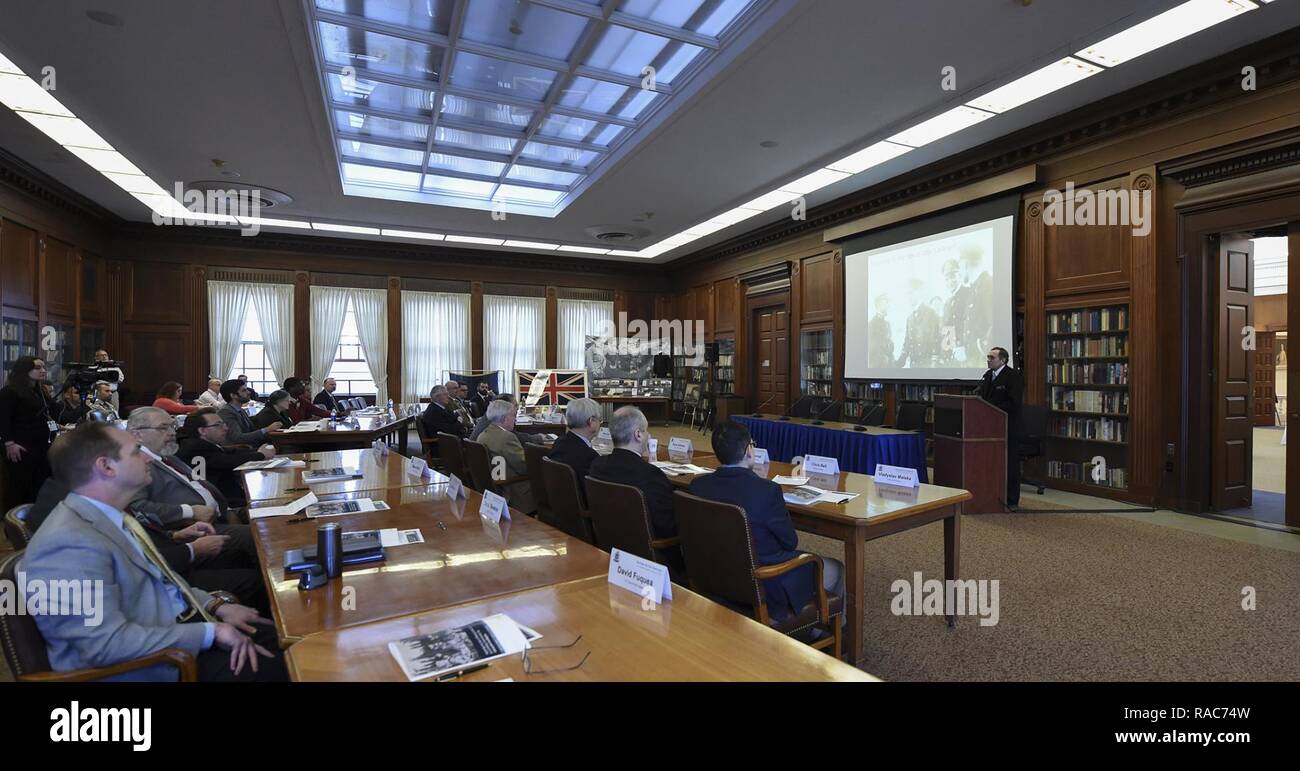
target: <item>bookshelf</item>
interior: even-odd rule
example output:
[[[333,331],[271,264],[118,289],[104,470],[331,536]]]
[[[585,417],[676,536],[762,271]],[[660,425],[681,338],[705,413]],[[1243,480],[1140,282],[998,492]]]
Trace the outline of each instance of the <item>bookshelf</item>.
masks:
[[[830,329],[802,331],[800,335],[800,395],[814,397],[812,408],[814,413],[827,407],[832,398],[833,372],[833,337]]]
[[[1046,384],[1048,412],[1045,473],[1054,486],[1084,492],[1127,491],[1129,484],[1129,442],[1131,437],[1129,383],[1129,309],[1127,304],[1111,304],[1049,312],[1047,318]]]
[[[735,395],[735,339],[730,339],[717,340],[718,353],[713,380],[717,396],[724,396]]]
[[[14,317],[4,317],[0,322],[0,369],[7,374],[18,359],[24,356],[38,356],[38,327],[36,321]]]
[[[846,380],[844,382],[844,397],[843,420],[847,422],[855,422],[874,406],[886,404],[886,386],[878,382],[863,380]]]

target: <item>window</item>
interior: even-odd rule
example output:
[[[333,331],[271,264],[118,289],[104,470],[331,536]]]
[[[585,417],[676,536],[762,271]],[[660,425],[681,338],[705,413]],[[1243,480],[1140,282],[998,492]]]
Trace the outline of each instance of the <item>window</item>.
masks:
[[[536,369],[544,366],[545,350],[545,298],[540,298],[485,295],[483,299],[485,363],[487,370],[502,370],[505,383],[514,383],[515,369]]]
[[[371,377],[357,328],[352,300],[349,299],[343,322],[340,340],[329,375],[337,381],[336,395],[349,396],[375,396],[377,392],[376,385]]]
[[[402,401],[413,402],[428,397],[432,387],[445,381],[447,372],[470,369],[469,339],[470,294],[405,291],[401,294],[403,334]]]
[[[569,369],[580,369],[586,367],[586,337],[607,333],[613,322],[613,303],[605,301],[559,299],[557,305],[558,358],[560,368]]]
[[[266,356],[263,333],[254,303],[249,303],[241,333],[239,349],[233,367],[226,379],[235,379],[242,374],[247,376],[249,385],[263,397],[278,389],[280,380],[272,369]]]

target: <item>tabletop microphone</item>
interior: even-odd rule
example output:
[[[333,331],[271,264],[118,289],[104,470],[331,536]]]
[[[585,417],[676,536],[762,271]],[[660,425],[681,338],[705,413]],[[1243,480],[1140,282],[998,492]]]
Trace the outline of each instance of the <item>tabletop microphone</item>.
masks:
[[[818,411],[814,417],[811,425],[824,425],[824,422],[820,420],[821,415],[825,413],[833,406],[838,403],[836,400],[831,400],[823,409]]]
[[[775,398],[776,394],[772,394],[771,396],[761,404],[759,406],[751,416],[754,417],[762,417],[761,409],[769,403]]]

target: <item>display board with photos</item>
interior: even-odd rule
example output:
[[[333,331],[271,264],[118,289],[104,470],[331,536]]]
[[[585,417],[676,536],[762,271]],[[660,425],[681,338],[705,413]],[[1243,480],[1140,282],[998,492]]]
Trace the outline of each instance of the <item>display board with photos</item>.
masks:
[[[591,396],[670,397],[673,379],[655,377],[654,360],[656,355],[669,353],[667,342],[637,338],[614,338],[587,336],[585,340],[585,362],[591,381]]]

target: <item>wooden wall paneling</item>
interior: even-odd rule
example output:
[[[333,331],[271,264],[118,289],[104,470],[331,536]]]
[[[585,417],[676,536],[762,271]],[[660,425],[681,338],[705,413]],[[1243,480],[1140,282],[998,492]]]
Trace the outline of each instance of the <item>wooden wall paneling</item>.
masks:
[[[1130,278],[1129,241],[1132,227],[1128,222],[1100,224],[1063,224],[1055,221],[1049,203],[1045,203],[1044,219],[1045,291],[1048,296],[1080,293],[1084,291],[1100,291],[1128,287]],[[1074,198],[1079,215],[1083,217],[1083,210],[1077,208],[1087,201],[1085,189],[1095,194],[1101,191],[1127,191],[1126,178],[1088,186],[1076,186]],[[1072,205],[1066,200],[1064,207]]]
[[[225,381],[229,372],[212,372],[207,282],[208,278],[208,269],[204,266],[197,266],[193,268],[194,289],[192,325],[194,332],[196,371],[200,381],[193,387],[200,392],[206,390],[208,377]]]
[[[835,264],[832,251],[801,260],[800,280],[798,287],[800,298],[800,310],[799,321],[804,324],[811,324],[833,321],[835,301]]]
[[[189,266],[164,263],[133,262],[125,263],[126,293],[123,315],[125,323],[154,324],[189,324],[191,306],[188,300],[191,289],[188,279]]]
[[[1025,301],[1024,360],[1015,363],[1025,374],[1025,403],[1044,406],[1047,399],[1046,379],[1043,375],[1046,351],[1044,239],[1041,195],[1034,195],[1024,201],[1021,228],[1020,272],[1024,277]]]
[[[550,368],[556,368],[558,360],[558,308],[557,291],[555,286],[547,286],[545,301],[545,367]]]
[[[0,303],[9,308],[27,310],[35,315],[39,306],[38,256],[40,239],[37,231],[9,219],[0,224]]]
[[[791,262],[790,291],[790,299],[787,309],[788,350],[787,355],[790,363],[787,390],[790,407],[802,396],[800,388],[799,377],[801,366],[801,357],[800,352],[803,310],[802,275],[802,260],[796,259]]]
[[[158,389],[165,382],[175,380],[184,384],[198,380],[193,365],[196,348],[192,328],[188,325],[132,324],[125,324],[124,348],[119,356],[110,351],[110,356],[124,360],[126,379],[120,390],[122,406],[150,405]]]
[[[844,267],[842,250],[836,249],[832,255],[832,338],[832,362],[833,370],[832,399],[842,401],[844,397],[844,383],[846,339],[845,300]]]
[[[613,310],[613,320],[616,327],[621,314],[627,314],[628,304],[628,292],[621,290],[614,291]]]
[[[696,344],[713,340],[714,326],[713,308],[714,310],[713,283],[708,283],[691,288],[695,310],[694,320],[701,322],[703,335],[701,340],[697,328]]]
[[[401,293],[401,277],[389,275],[387,291],[387,313],[388,335],[387,370],[388,397],[396,403],[402,400],[402,364],[405,329],[402,320]]]
[[[1146,499],[1153,499],[1160,472],[1162,457],[1158,443],[1160,433],[1157,399],[1159,376],[1157,347],[1159,343],[1157,292],[1158,229],[1153,221],[1146,236],[1130,235],[1128,240],[1131,278],[1130,331],[1130,376],[1129,381],[1131,434],[1129,440],[1129,460],[1133,477],[1128,488],[1132,493]],[[1156,172],[1154,166],[1131,173],[1124,188],[1155,199]],[[1149,211],[1153,217],[1158,210],[1158,201],[1152,200]]]
[[[714,304],[714,331],[716,336],[729,337],[734,336],[737,328],[736,315],[739,283],[736,278],[732,277],[715,281],[712,285]]]
[[[78,294],[78,308],[82,322],[101,324],[105,321],[108,284],[106,273],[106,261],[100,256],[79,248],[78,252],[79,266],[77,286]]]
[[[75,321],[76,313],[78,273],[77,249],[72,245],[44,234],[42,241],[40,273],[42,302],[40,314],[43,320]]]
[[[116,260],[111,260],[106,265],[108,308],[117,308],[119,312],[106,314],[105,335],[105,345],[111,358],[118,358],[123,348],[123,320],[127,297],[127,284],[129,277],[130,263]]]
[[[485,358],[483,328],[484,320],[483,297],[483,287],[481,281],[472,281],[471,286],[470,332],[471,369],[483,370]],[[507,380],[513,377],[511,373],[502,373]]]

